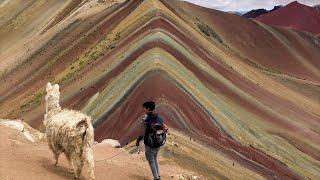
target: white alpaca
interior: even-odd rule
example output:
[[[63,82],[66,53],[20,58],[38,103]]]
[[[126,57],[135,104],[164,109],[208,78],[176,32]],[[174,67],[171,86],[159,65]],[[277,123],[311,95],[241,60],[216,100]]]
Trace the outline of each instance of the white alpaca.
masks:
[[[59,98],[60,94],[59,89],[59,85],[56,84],[52,86],[51,83],[48,83],[46,89],[46,113],[44,117],[44,124],[46,128],[47,139],[49,147],[53,151],[55,158],[55,165],[59,164],[58,163],[58,158],[61,153],[64,152],[71,166],[71,169],[74,173],[77,179],[80,177],[84,161],[88,162],[88,172],[90,176],[90,179],[94,179],[94,166],[93,151],[94,133],[93,128],[91,122],[91,118],[83,113],[72,110],[61,109],[59,102]]]

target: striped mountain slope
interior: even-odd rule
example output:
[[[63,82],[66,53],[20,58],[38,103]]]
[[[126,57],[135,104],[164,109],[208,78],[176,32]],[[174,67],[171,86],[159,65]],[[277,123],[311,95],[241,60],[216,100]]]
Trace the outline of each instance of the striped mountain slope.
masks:
[[[224,158],[237,162],[248,172],[255,172],[257,178],[301,179],[306,178],[316,179],[320,177],[320,39],[312,34],[266,25],[253,20],[227,13],[200,7],[189,3],[176,0],[150,0],[102,1],[98,0],[80,1],[52,1],[48,4],[38,1],[27,2],[13,12],[1,12],[0,40],[1,45],[0,58],[0,118],[22,118],[33,127],[43,130],[42,122],[45,109],[45,86],[48,81],[59,84],[61,88],[61,107],[77,109],[92,115],[95,128],[95,140],[100,141],[107,138],[119,139],[122,144],[127,144],[136,138],[137,132],[136,126],[143,113],[141,105],[144,101],[153,100],[157,103],[157,111],[164,117],[170,128],[180,131],[224,155]],[[0,8],[8,9],[14,7],[19,0],[1,2]],[[225,177],[234,178],[238,176],[231,171]],[[44,14],[41,18],[36,15],[48,11],[48,15]]]

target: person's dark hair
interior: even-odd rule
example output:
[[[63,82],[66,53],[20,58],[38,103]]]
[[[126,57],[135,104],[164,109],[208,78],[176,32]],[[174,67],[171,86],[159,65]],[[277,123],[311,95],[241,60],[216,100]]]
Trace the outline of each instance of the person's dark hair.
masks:
[[[143,108],[150,110],[148,111],[153,111],[155,108],[155,103],[153,101],[149,101],[144,103],[143,104]]]

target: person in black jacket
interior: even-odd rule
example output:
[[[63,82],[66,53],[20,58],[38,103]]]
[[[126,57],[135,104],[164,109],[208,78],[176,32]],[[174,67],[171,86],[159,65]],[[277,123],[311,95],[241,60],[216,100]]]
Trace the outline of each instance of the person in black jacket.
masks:
[[[143,104],[143,107],[145,111],[145,115],[142,119],[140,129],[139,137],[137,138],[136,145],[138,147],[140,143],[141,140],[144,139],[145,149],[145,156],[148,162],[152,172],[154,179],[155,180],[160,180],[160,176],[159,165],[157,160],[157,156],[160,149],[160,145],[159,147],[154,145],[154,143],[150,142],[150,138],[148,135],[154,131],[155,124],[157,126],[163,127],[163,129],[167,130],[164,125],[163,120],[162,118],[158,116],[158,114],[155,110],[155,103],[152,101],[148,101]]]

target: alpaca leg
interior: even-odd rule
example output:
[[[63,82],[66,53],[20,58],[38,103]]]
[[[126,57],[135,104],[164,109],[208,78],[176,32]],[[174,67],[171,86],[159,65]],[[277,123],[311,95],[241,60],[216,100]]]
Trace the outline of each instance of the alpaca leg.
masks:
[[[95,179],[94,172],[94,163],[93,152],[92,148],[87,148],[85,151],[85,159],[88,165],[88,172],[91,180]]]
[[[74,165],[74,170],[75,178],[78,179],[80,178],[81,173],[83,165],[83,161],[81,157],[81,155],[80,155],[75,152],[73,153],[72,153],[71,157],[71,161],[75,166]]]
[[[79,157],[77,161],[77,166],[76,164],[77,167],[76,178],[80,178],[82,169],[83,167],[83,160]]]
[[[54,153],[55,160],[55,164],[53,165],[58,166],[58,160],[60,153]]]
[[[74,165],[72,161],[70,161],[70,173],[74,173],[75,172],[74,169]]]
[[[55,148],[54,146],[53,151],[55,160],[55,164],[53,165],[58,166],[58,160],[59,156],[63,151],[63,150],[59,148]]]
[[[56,147],[49,138],[48,140],[49,148],[51,149],[54,155],[55,161],[54,165],[57,166],[58,164],[58,160],[60,153],[61,155],[62,150],[61,149]]]
[[[71,162],[70,153],[65,153],[66,155],[66,157],[69,163],[70,167],[69,171],[70,173],[74,173],[74,165],[72,160]]]

